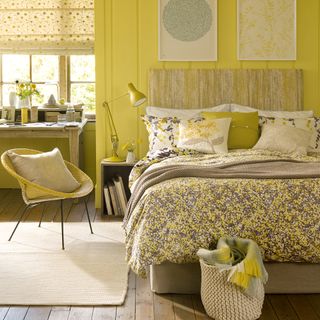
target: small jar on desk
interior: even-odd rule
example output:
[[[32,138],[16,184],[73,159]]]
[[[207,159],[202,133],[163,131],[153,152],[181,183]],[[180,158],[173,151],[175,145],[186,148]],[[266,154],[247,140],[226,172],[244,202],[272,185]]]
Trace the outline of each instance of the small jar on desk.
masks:
[[[38,122],[38,107],[36,106],[31,106],[30,111],[30,122],[33,123]]]
[[[29,123],[28,122],[28,112],[29,108],[27,107],[21,107],[21,124]]]
[[[67,107],[66,116],[66,121],[69,122],[74,122],[75,120],[75,110],[73,106],[74,105],[70,105]]]

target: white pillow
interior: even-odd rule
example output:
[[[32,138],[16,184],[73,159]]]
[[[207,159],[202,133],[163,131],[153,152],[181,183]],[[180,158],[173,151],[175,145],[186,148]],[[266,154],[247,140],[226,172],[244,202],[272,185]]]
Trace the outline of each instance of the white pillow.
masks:
[[[205,153],[216,153],[220,154],[224,153],[228,153],[228,136],[231,118],[223,118],[219,119],[205,119],[181,120],[179,127],[179,131],[178,148],[189,149]]]
[[[283,125],[265,124],[262,128],[262,133],[260,138],[257,143],[252,149],[258,149],[274,151],[290,154],[306,155],[308,147],[310,142],[311,136],[311,132],[298,128]]]
[[[308,151],[311,152],[315,152],[320,153],[320,117],[304,118],[293,118],[287,119],[283,118],[265,117],[260,117],[259,122],[261,126],[265,124],[284,125],[299,128],[311,132],[312,136],[311,137],[309,146]]]
[[[244,106],[236,104],[231,104],[230,106],[231,112],[251,112],[258,111],[259,116],[267,117],[282,118],[290,119],[295,118],[306,118],[313,117],[313,113],[314,114],[312,110],[306,111],[268,111],[256,109],[248,106]]]
[[[200,113],[208,111],[209,112],[229,112],[230,108],[229,104],[224,104],[217,106],[208,108],[194,109],[179,109],[163,108],[151,106],[146,107],[146,115],[162,118],[171,117],[175,117],[182,120],[188,120],[194,118],[201,117]]]
[[[58,148],[56,148],[51,151],[39,154],[29,155],[20,155],[13,152],[7,152],[17,173],[26,179],[42,186],[53,190],[67,193],[75,190],[81,186],[65,165],[63,158]]]

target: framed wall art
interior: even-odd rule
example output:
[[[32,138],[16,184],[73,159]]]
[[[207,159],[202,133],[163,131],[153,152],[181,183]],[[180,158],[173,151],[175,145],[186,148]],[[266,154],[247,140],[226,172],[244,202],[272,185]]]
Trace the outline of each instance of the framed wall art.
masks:
[[[217,61],[217,0],[159,0],[159,60],[164,61]]]
[[[296,0],[238,0],[238,60],[296,60]]]

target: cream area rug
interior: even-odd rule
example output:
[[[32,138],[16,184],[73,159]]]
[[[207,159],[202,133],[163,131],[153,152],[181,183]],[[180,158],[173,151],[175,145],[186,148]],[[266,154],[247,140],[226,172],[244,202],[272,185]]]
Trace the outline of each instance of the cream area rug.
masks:
[[[121,227],[121,222],[109,222],[93,223],[94,234],[90,234],[89,225],[85,222],[64,224],[65,238],[65,251],[61,250],[61,223],[43,223],[40,229],[35,223],[24,222],[20,224],[11,242],[6,241],[14,227],[14,223],[0,223],[0,305],[119,305],[123,303],[126,295],[128,282],[128,267],[125,261],[124,233]]]

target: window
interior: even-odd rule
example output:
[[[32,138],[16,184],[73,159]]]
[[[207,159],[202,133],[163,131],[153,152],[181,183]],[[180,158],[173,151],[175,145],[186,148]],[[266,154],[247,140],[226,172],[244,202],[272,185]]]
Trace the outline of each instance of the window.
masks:
[[[69,85],[70,99],[72,101],[79,102],[83,102],[87,107],[88,111],[94,111],[95,107],[95,57],[91,55],[92,56],[77,56],[73,55],[75,56],[70,56],[70,81]]]
[[[15,90],[15,80],[26,81],[31,81],[37,85],[42,97],[33,97],[33,105],[41,105],[47,101],[52,93],[56,99],[62,98],[73,103],[83,103],[88,113],[95,113],[95,59],[94,55],[73,55],[69,56],[47,55],[0,54],[0,105],[9,106],[9,93]]]

